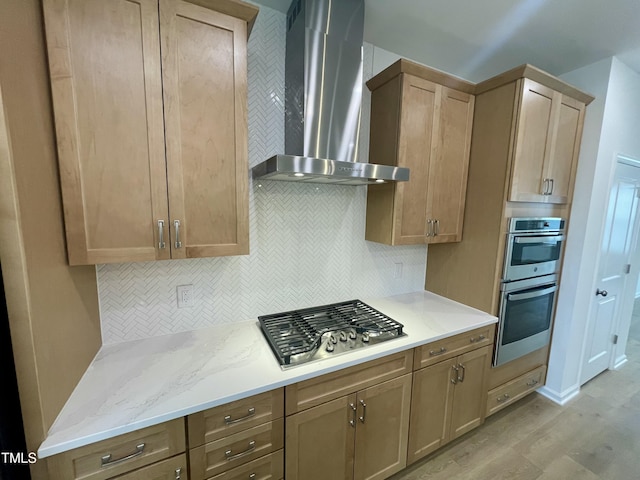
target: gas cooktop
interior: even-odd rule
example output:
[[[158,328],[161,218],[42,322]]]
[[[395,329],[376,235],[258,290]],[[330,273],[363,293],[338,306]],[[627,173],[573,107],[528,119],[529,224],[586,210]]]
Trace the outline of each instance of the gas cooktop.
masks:
[[[347,352],[403,336],[403,325],[359,300],[350,301],[262,316],[258,317],[262,331],[281,366],[285,368]]]

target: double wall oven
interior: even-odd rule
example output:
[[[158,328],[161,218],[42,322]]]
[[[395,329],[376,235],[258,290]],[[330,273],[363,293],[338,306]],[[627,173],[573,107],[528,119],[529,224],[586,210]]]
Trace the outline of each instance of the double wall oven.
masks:
[[[565,240],[565,221],[560,218],[512,218],[509,222],[501,287],[498,333],[493,365],[498,366],[541,348],[548,344],[550,340],[563,244]]]

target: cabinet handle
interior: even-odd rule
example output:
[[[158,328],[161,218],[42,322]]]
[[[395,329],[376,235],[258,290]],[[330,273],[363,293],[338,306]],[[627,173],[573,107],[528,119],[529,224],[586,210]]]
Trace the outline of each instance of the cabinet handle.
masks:
[[[244,416],[234,419],[229,415],[228,415],[224,417],[224,421],[226,425],[230,425],[239,422],[243,421],[255,415],[255,409],[256,408],[252,407],[248,409],[248,413]]]
[[[366,408],[367,406],[364,400],[360,400],[360,404],[362,405],[362,416],[359,417],[359,420],[363,423],[365,423],[366,415]]]
[[[182,477],[181,476],[182,468],[179,468],[175,470],[175,480],[181,480]]]
[[[502,402],[507,400],[511,397],[506,393],[504,395],[500,397],[501,396],[497,397],[497,401],[500,402]]]
[[[548,193],[548,179],[545,178],[543,181],[543,185],[542,192],[543,195],[547,195]]]
[[[356,422],[356,411],[357,409],[354,403],[350,403],[349,406],[351,408],[352,412],[352,418],[349,422],[350,425],[355,428]]]
[[[459,377],[459,369],[457,365],[453,365],[452,368],[454,372],[454,376],[451,380],[451,383],[455,385],[456,384],[458,383]]]
[[[438,236],[439,234],[439,221],[437,218],[434,222],[434,236]]]
[[[525,384],[530,387],[531,387],[537,384],[538,382],[537,380],[533,379]]]
[[[441,347],[439,351],[430,350],[429,352],[430,356],[436,356],[444,354],[447,350],[445,347]]]
[[[255,441],[251,440],[253,441],[250,441],[248,445],[249,445],[247,449],[243,451],[236,454],[232,454],[232,450],[228,450],[225,452],[225,456],[227,461],[230,461],[248,454],[255,450],[256,446]]]
[[[180,248],[182,247],[182,243],[180,240],[180,221],[178,220],[174,220],[175,234],[175,248]]]
[[[460,376],[458,376],[458,381],[461,383],[463,383],[465,379],[466,370],[464,365],[463,364],[459,364],[459,367],[462,373],[462,375]]]
[[[142,455],[145,447],[145,443],[141,443],[136,446],[136,451],[133,453],[125,456],[118,459],[112,460],[112,454],[108,454],[101,457],[101,467],[111,466],[131,459]]]
[[[550,184],[550,186],[549,195],[553,194],[554,186],[554,180],[552,177],[550,180],[549,178]]]
[[[157,225],[158,223],[158,235],[159,241],[158,245],[159,249],[165,249],[166,245],[164,239],[164,220],[158,220]]]
[[[256,478],[256,474],[255,473],[251,473],[248,478],[250,479],[248,480],[254,480]]]
[[[427,232],[426,236],[429,237],[433,236],[433,221],[430,219],[428,219],[427,222]]]
[[[474,343],[483,341],[483,340],[487,338],[482,334],[477,337],[471,337],[470,339],[470,343]]]

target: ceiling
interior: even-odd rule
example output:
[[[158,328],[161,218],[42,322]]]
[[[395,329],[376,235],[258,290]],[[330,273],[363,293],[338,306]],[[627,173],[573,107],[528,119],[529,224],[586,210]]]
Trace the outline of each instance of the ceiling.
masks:
[[[485,79],[523,63],[529,63],[556,75],[564,73],[614,55],[640,74],[640,0],[424,0],[365,0],[365,41],[400,55],[476,82]],[[258,3],[285,12],[291,0],[254,0]]]

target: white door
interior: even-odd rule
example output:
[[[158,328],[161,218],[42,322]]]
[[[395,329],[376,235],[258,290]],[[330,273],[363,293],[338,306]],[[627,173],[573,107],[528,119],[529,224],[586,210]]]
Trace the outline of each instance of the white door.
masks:
[[[627,290],[626,286],[629,267],[634,250],[638,227],[638,207],[640,188],[640,163],[619,156],[614,179],[610,192],[600,256],[600,263],[587,328],[587,332],[581,378],[581,385],[611,366],[614,349],[614,329],[618,322],[623,296]],[[631,290],[635,292],[635,284]]]

